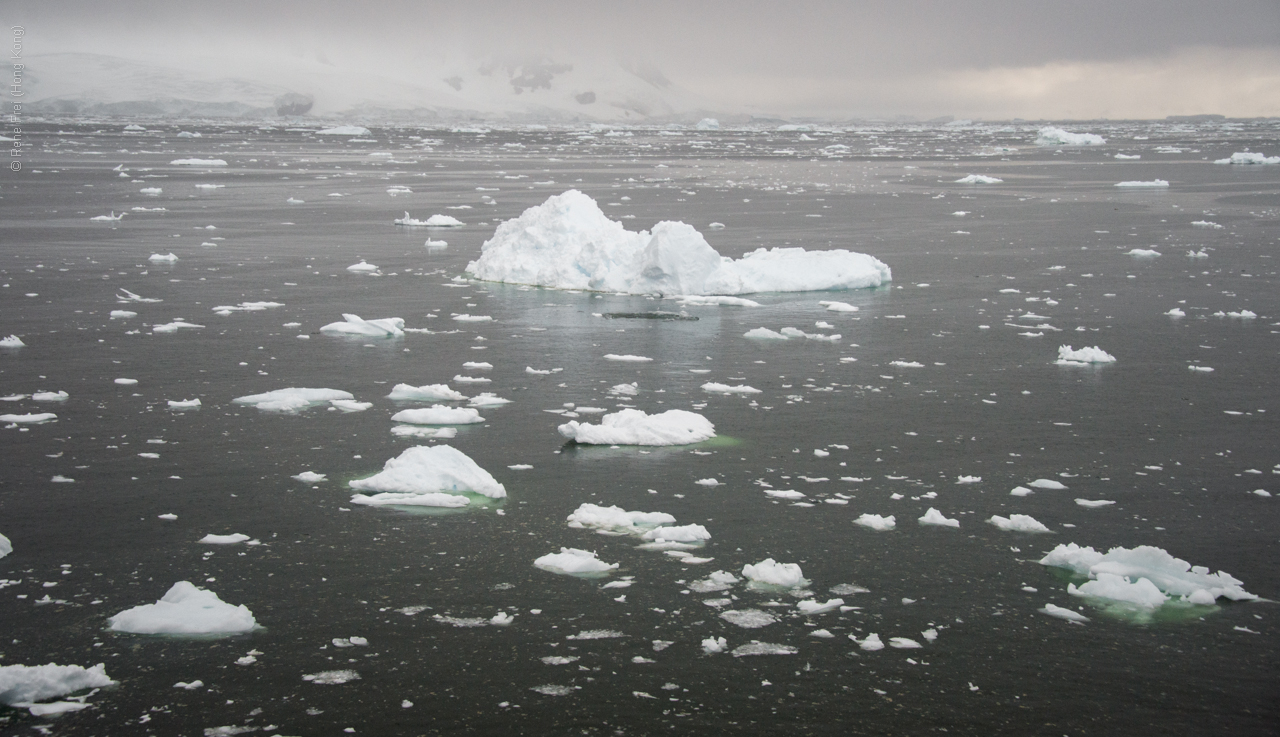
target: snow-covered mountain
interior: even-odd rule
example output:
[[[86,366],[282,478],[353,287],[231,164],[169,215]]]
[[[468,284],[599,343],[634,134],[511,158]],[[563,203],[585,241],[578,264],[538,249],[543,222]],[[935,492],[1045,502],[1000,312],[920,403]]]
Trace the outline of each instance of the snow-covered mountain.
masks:
[[[698,120],[706,106],[651,67],[625,62],[572,63],[547,57],[492,59],[473,64],[385,70],[374,75],[362,70],[338,68],[322,59],[290,57],[268,65],[192,64],[186,67],[162,65],[118,57],[83,53],[58,53],[29,56],[27,83],[28,110],[33,113],[185,117],[268,117],[289,114],[374,120],[435,121],[479,119],[525,121],[593,121]]]

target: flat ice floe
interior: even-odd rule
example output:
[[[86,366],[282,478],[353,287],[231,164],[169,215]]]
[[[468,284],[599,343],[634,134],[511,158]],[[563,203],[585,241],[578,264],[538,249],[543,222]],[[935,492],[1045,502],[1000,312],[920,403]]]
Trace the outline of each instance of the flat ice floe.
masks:
[[[753,583],[792,588],[806,585],[810,583],[803,575],[801,567],[797,564],[791,563],[779,563],[770,557],[758,563],[744,565],[742,575]]]
[[[290,477],[304,483],[318,483],[326,480],[326,475],[308,470]]]
[[[1098,135],[1085,133],[1072,133],[1058,127],[1044,127],[1040,129],[1036,144],[1042,146],[1089,146],[1102,145],[1106,143],[1105,139]]]
[[[379,267],[362,260],[358,263],[348,266],[346,270],[353,273],[373,273],[379,271]]]
[[[1092,347],[1084,347],[1074,351],[1070,345],[1061,345],[1058,351],[1058,359],[1054,362],[1059,365],[1079,366],[1102,363],[1116,363],[1116,358],[1096,346]]]
[[[1059,545],[1039,561],[1042,565],[1066,568],[1100,582],[1094,587],[1087,583],[1076,589],[1080,594],[1107,598],[1130,597],[1122,600],[1131,601],[1142,593],[1131,587],[1141,580],[1148,580],[1158,592],[1183,599],[1194,604],[1212,604],[1219,596],[1234,600],[1254,600],[1259,598],[1243,589],[1243,582],[1224,572],[1210,573],[1207,567],[1192,566],[1186,561],[1176,558],[1163,549],[1151,546],[1141,546],[1130,549],[1116,547],[1103,554],[1092,548],[1071,543]],[[1155,601],[1148,589],[1145,601]]]
[[[7,423],[29,424],[42,423],[57,419],[56,413],[28,413],[26,414],[6,414],[0,415],[0,422]]]
[[[335,400],[354,400],[353,395],[345,391],[321,388],[285,388],[254,395],[243,396],[233,399],[233,403],[256,406],[259,410],[290,413],[295,413],[316,405],[327,404]]]
[[[1124,188],[1167,188],[1171,185],[1165,180],[1158,179],[1149,181],[1125,181],[1117,183],[1113,186]]]
[[[29,666],[19,664],[0,666],[0,703],[14,707],[31,707],[34,703],[70,694],[82,690],[116,685],[105,673],[105,665],[101,664],[88,668],[76,665],[59,665],[50,663],[45,665]]]
[[[1007,531],[1035,533],[1049,533],[1049,529],[1029,515],[1011,514],[1008,518],[993,514],[987,521],[1002,530]]]
[[[956,183],[965,184],[990,184],[1003,183],[1002,179],[997,178],[984,175],[975,174],[972,174],[957,180]]]
[[[711,536],[704,526],[696,524],[681,526],[662,526],[646,531],[641,535],[642,539],[656,542],[699,543],[709,540]]]
[[[258,627],[250,610],[244,605],[234,606],[223,601],[214,593],[186,581],[178,581],[157,603],[137,606],[110,617],[107,622],[110,630],[139,634],[166,634],[189,635],[228,634],[250,632]]]
[[[798,649],[792,646],[754,641],[737,647],[730,653],[735,657],[741,657],[761,655],[789,655],[798,653]],[[706,641],[704,641],[704,651],[706,648]]]
[[[220,159],[210,159],[187,158],[169,161],[170,165],[185,166],[212,167],[224,167],[228,165],[227,161]]]
[[[636,409],[624,409],[618,412],[604,415],[599,426],[573,421],[559,426],[558,431],[562,436],[581,444],[663,446],[693,444],[715,437],[714,425],[702,415],[683,410],[672,410],[652,415]]]
[[[729,610],[719,613],[720,618],[744,629],[752,629],[761,628],[775,623],[779,620],[770,613],[757,609],[744,609],[742,610]]]
[[[167,406],[171,409],[195,409],[201,407],[201,400],[198,398],[188,400],[167,400]]]
[[[675,222],[661,222],[651,232],[627,232],[619,222],[608,219],[593,199],[577,190],[570,190],[526,211],[518,218],[502,223],[482,248],[482,257],[468,265],[466,271],[478,279],[569,289],[579,289],[634,294],[691,295],[736,295],[761,292],[825,290],[876,287],[891,280],[890,267],[870,256],[843,250],[807,251],[801,248],[760,249],[737,260],[722,258],[691,225]]]
[[[599,531],[638,535],[658,525],[670,524],[676,521],[675,517],[667,513],[628,511],[616,506],[604,507],[589,503],[583,503],[567,517],[568,525],[575,528],[591,528]]]
[[[1161,257],[1161,253],[1152,249],[1146,249],[1136,248],[1126,252],[1126,255],[1133,256],[1139,258],[1152,258]]]
[[[395,505],[461,507],[470,503],[462,494],[469,492],[495,499],[506,498],[506,489],[467,455],[448,445],[412,447],[386,462],[382,471],[368,478],[349,481],[349,487],[358,491],[380,492],[370,496],[358,494],[351,499],[353,503],[375,506]]]
[[[336,126],[316,131],[315,135],[336,136],[361,137],[371,136],[372,132],[367,128],[361,126],[348,125],[344,126]]]
[[[1081,624],[1089,621],[1088,617],[1080,614],[1072,610],[1049,603],[1046,603],[1045,607],[1041,608],[1039,611],[1048,615],[1074,623]]]
[[[349,335],[369,337],[392,337],[404,335],[404,319],[397,317],[369,320],[365,320],[354,314],[343,313],[344,321],[327,324],[319,329],[322,333],[340,335]]]
[[[707,392],[729,394],[757,394],[762,392],[754,387],[744,385],[729,385],[713,382],[709,382],[702,385],[701,389]]]
[[[559,553],[552,553],[537,558],[534,562],[535,566],[554,573],[571,574],[602,574],[619,567],[617,563],[610,564],[599,560],[595,552],[578,549],[562,547]]]
[[[23,347],[26,345],[18,335],[10,335],[0,339],[0,348],[16,348]]]
[[[452,389],[446,384],[425,385],[417,387],[404,383],[396,385],[388,396],[389,399],[400,401],[463,401],[468,398],[461,393]]]
[[[402,410],[391,417],[392,421],[412,424],[433,425],[453,425],[481,423],[485,421],[474,408],[458,408],[435,405],[428,408]]]

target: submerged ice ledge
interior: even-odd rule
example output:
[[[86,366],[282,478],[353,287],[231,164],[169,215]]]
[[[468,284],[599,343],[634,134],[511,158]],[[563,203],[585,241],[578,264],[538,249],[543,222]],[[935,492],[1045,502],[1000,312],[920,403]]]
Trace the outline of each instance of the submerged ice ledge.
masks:
[[[891,281],[890,267],[870,255],[843,250],[807,251],[802,248],[759,249],[736,260],[721,256],[694,227],[680,222],[659,222],[651,231],[632,232],[605,216],[594,199],[576,190],[569,190],[525,211],[520,217],[503,223],[483,246],[480,258],[466,266],[467,273],[481,280],[560,288],[635,294],[687,295],[732,295],[771,292],[837,290],[876,287]]]

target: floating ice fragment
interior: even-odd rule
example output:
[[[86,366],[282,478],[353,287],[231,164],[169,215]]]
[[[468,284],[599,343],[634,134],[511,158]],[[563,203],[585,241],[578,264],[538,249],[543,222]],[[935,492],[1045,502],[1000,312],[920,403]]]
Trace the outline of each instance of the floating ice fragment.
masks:
[[[840,312],[855,312],[860,311],[858,307],[845,302],[833,301],[820,301],[818,305],[826,307],[827,311]]]
[[[1167,188],[1171,185],[1165,180],[1158,179],[1149,181],[1125,181],[1117,183],[1113,186],[1124,188]]]
[[[490,392],[484,392],[472,397],[468,402],[471,406],[483,408],[488,407],[495,407],[511,403],[511,400],[499,397]],[[575,411],[582,412],[590,408],[580,408]],[[602,412],[605,410],[598,410]]]
[[[187,158],[169,161],[170,165],[185,166],[214,167],[223,167],[228,165],[226,161],[221,159],[210,159]]]
[[[589,528],[635,534],[639,534],[646,529],[660,525],[674,523],[676,518],[670,514],[659,512],[629,512],[617,506],[603,507],[589,503],[584,503],[567,517],[569,527],[582,528]]]
[[[727,640],[723,637],[710,637],[702,640],[701,645],[704,653],[711,654],[724,652],[727,648]]]
[[[1103,572],[1097,572],[1096,579],[1087,582],[1078,587],[1073,584],[1068,583],[1068,593],[1075,596],[1102,598],[1129,603],[1149,609],[1153,609],[1162,605],[1168,598],[1155,584],[1145,577],[1139,577],[1131,582],[1129,577]]]
[[[714,478],[707,478],[701,479],[694,482],[699,485],[707,487],[714,487],[722,484],[718,479]]]
[[[1075,503],[1080,506],[1088,508],[1095,508],[1112,505],[1116,503],[1115,501],[1105,500],[1091,500],[1080,498],[1076,498]]]
[[[38,424],[57,419],[56,413],[29,413],[27,414],[6,414],[0,415],[0,423]]]
[[[404,319],[397,317],[369,320],[365,320],[354,314],[343,313],[344,322],[337,322],[328,324],[320,328],[321,333],[350,335],[372,337],[383,337],[400,336],[404,334]]]
[[[467,400],[466,396],[452,389],[446,384],[425,385],[416,387],[408,384],[397,384],[388,396],[391,400],[404,401],[458,401]]]
[[[208,534],[197,542],[199,543],[223,545],[233,544],[243,542],[250,540],[250,536],[239,533],[224,535]]]
[[[428,506],[463,506],[467,501],[465,497],[455,495],[462,492],[471,492],[496,499],[505,498],[505,488],[468,456],[448,445],[412,447],[386,462],[382,471],[368,478],[349,481],[350,488],[362,491],[383,492],[371,497],[359,493],[352,498],[352,503],[371,504],[424,504]],[[442,499],[446,496],[455,496],[455,500]],[[431,503],[442,501],[446,504]]]
[[[1072,133],[1057,127],[1044,127],[1040,129],[1036,144],[1042,146],[1092,146],[1105,144],[1105,139],[1098,135],[1085,133]]]
[[[295,413],[315,405],[326,404],[334,400],[349,400],[355,398],[350,393],[340,390],[316,388],[287,388],[270,391],[265,393],[234,398],[232,403],[256,406],[259,410],[288,413]]]
[[[620,567],[617,563],[609,564],[599,560],[596,553],[579,549],[562,547],[560,552],[545,555],[538,558],[534,561],[534,565],[550,572],[566,574],[596,574],[603,573]]]
[[[1132,579],[1147,578],[1160,590],[1172,596],[1190,596],[1203,589],[1215,598],[1224,597],[1234,600],[1253,600],[1259,598],[1241,588],[1244,583],[1224,572],[1210,573],[1208,567],[1192,566],[1187,562],[1174,557],[1163,549],[1151,546],[1140,546],[1130,549],[1116,546],[1103,555],[1090,547],[1081,547],[1073,543],[1059,545],[1038,562],[1044,565],[1066,568],[1079,574],[1097,578],[1102,572]]]
[[[41,402],[58,402],[65,401],[69,398],[69,394],[65,391],[36,391],[31,396],[31,400]]]
[[[638,409],[624,409],[618,412],[604,415],[599,426],[571,421],[558,427],[559,434],[573,441],[583,444],[662,446],[690,444],[707,440],[715,436],[714,425],[702,415],[682,410],[671,410],[651,416]]]
[[[606,354],[602,357],[607,360],[626,362],[649,362],[653,360],[652,358],[643,356],[633,355]]]
[[[996,515],[991,516],[987,521],[1002,530],[1009,531],[1035,533],[1047,533],[1051,531],[1031,516],[1018,514],[1011,514],[1008,518]]]
[[[303,675],[301,680],[320,685],[341,685],[361,678],[358,672],[354,670],[332,670],[311,674]]]
[[[664,541],[686,543],[696,543],[708,540],[712,537],[703,525],[691,524],[678,527],[663,526],[646,531],[641,535],[642,539],[660,542]]]
[[[745,609],[743,610],[728,610],[720,613],[719,617],[737,626],[748,629],[762,628],[778,621],[776,617],[769,613],[758,609]]]
[[[778,563],[772,558],[768,558],[758,563],[745,565],[742,570],[742,575],[754,583],[786,587],[790,588],[808,585],[809,581],[803,577],[801,568],[798,564],[790,563]]]
[[[734,386],[712,382],[707,382],[700,387],[705,391],[717,393],[732,394],[757,394],[762,392],[753,387],[745,385],[738,385]]]
[[[858,643],[860,648],[867,651],[876,651],[884,649],[885,645],[880,638],[877,633],[871,633],[860,641],[850,634],[851,639]]]
[[[1043,613],[1058,618],[1063,619],[1076,624],[1079,624],[1090,621],[1087,617],[1069,609],[1055,605],[1051,603],[1046,603],[1045,607],[1038,610]]]
[[[754,641],[749,643],[739,646],[732,651],[733,657],[740,657],[760,655],[789,655],[798,653],[798,649],[792,646]]]
[[[177,256],[171,252],[167,254],[153,254],[148,257],[149,261],[157,263],[174,263],[179,260]]]
[[[1227,165],[1273,165],[1280,164],[1280,156],[1268,157],[1261,153],[1257,152],[1236,152],[1227,158],[1215,160],[1214,164]]]
[[[188,400],[167,400],[167,406],[171,409],[192,409],[201,407],[201,400],[198,398]]]
[[[825,602],[819,602],[815,599],[808,599],[800,601],[796,605],[801,614],[808,615],[815,615],[838,609],[846,602],[841,598],[832,598]]]
[[[956,484],[970,484],[979,483],[982,481],[982,477],[978,476],[974,476],[960,475],[957,480]]]
[[[1161,256],[1162,254],[1155,250],[1149,249],[1135,248],[1125,253],[1128,255],[1140,258],[1152,258]]]
[[[1068,489],[1065,485],[1060,482],[1050,479],[1046,479],[1040,478],[1028,483],[1028,486],[1041,489],[1060,490]]]
[[[45,665],[29,666],[19,664],[0,666],[0,703],[10,706],[27,706],[37,702],[92,688],[100,688],[116,684],[105,673],[105,665],[101,664],[88,668],[76,665],[59,665],[50,663]]]
[[[440,405],[434,405],[428,408],[402,410],[391,417],[392,422],[428,425],[456,425],[481,423],[485,421],[474,408],[457,408]]]
[[[319,473],[308,470],[290,477],[301,482],[315,484],[327,480],[326,474]]]
[[[886,517],[879,515],[865,513],[855,520],[855,524],[873,529],[879,531],[885,531],[894,529],[896,525],[896,521],[893,515]]]
[[[763,327],[759,327],[746,332],[743,337],[751,339],[764,340],[788,340],[787,336]]]
[[[901,637],[891,637],[889,643],[890,647],[901,649],[917,649],[922,647],[919,642],[912,639]]]
[[[359,263],[348,266],[347,271],[355,273],[371,273],[376,272],[380,269],[378,266],[368,263],[362,259]]]
[[[958,519],[951,519],[947,518],[935,508],[931,507],[923,516],[918,519],[919,524],[924,525],[946,526],[958,528],[960,525]]]
[[[1003,183],[1002,179],[997,178],[984,175],[975,174],[972,174],[957,180],[956,183],[967,184],[988,184]]]
[[[1059,365],[1085,365],[1099,363],[1112,363],[1116,361],[1115,357],[1107,353],[1098,347],[1084,347],[1074,351],[1070,345],[1061,345],[1058,351],[1059,358],[1055,363]]]
[[[373,135],[369,129],[361,126],[349,125],[344,125],[324,129],[316,131],[315,135],[359,137],[368,137]]]
[[[139,634],[177,634],[182,635],[243,633],[258,628],[251,611],[244,605],[234,606],[224,602],[213,592],[199,588],[187,581],[181,581],[174,584],[162,598],[153,604],[141,605],[124,611],[108,619],[109,630]]]

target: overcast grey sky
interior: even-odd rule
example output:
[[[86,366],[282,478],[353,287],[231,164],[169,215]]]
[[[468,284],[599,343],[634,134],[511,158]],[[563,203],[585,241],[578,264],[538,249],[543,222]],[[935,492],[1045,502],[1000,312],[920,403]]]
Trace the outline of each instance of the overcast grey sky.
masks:
[[[910,2],[709,0],[554,2],[283,2],[234,0],[198,2],[0,0],[4,22],[28,27],[28,52],[82,51],[177,64],[194,62],[243,74],[251,68],[269,82],[273,57],[305,55],[363,74],[429,75],[449,65],[477,64],[488,58],[539,55],[581,64],[624,59],[649,63],[680,87],[723,108],[778,115],[952,115],[983,118],[1148,117],[1206,112],[1243,116],[1280,115],[1280,0],[995,0]]]

